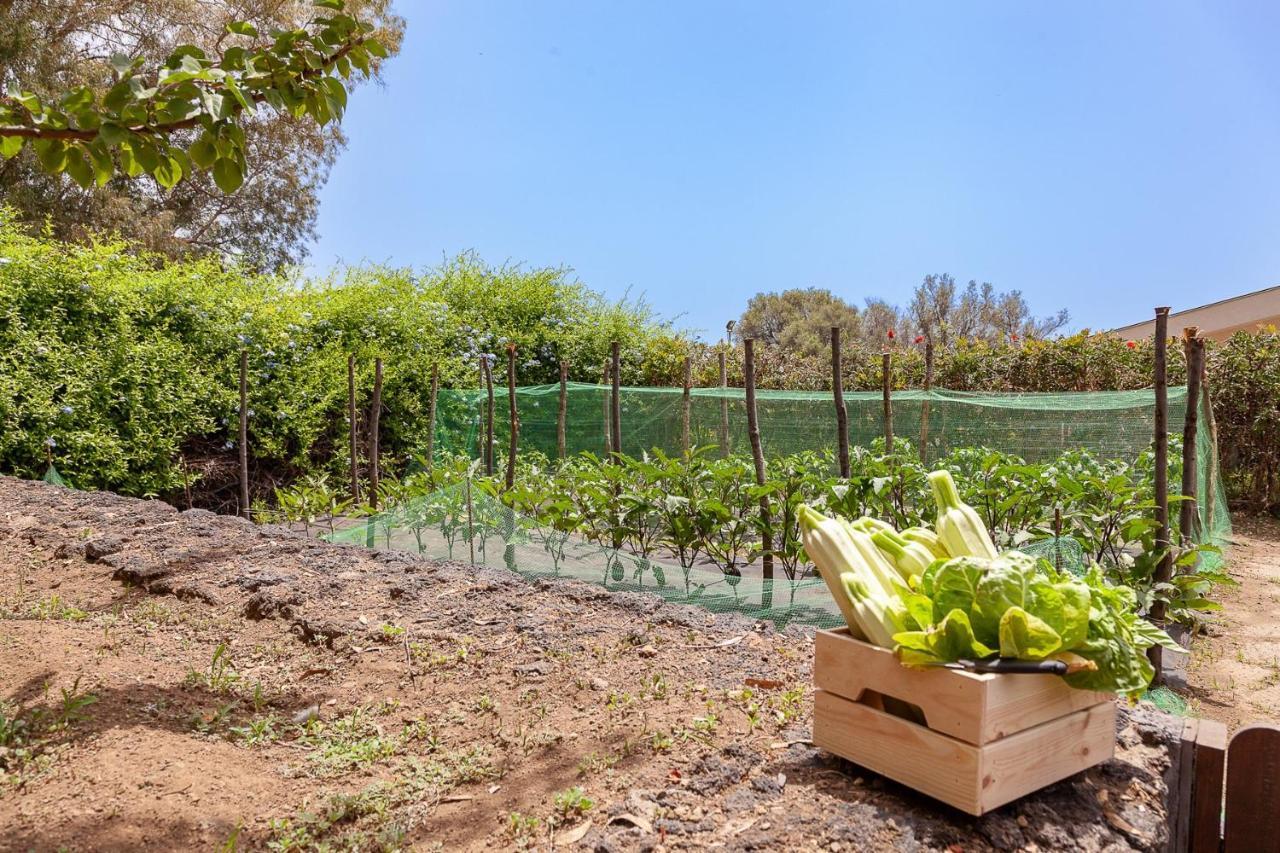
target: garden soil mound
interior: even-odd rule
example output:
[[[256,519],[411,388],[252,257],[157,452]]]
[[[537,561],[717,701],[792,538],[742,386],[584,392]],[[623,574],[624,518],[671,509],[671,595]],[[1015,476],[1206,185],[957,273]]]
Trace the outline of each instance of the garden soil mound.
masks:
[[[338,849],[845,850],[1162,850],[1169,754],[1180,724],[1143,706],[1120,713],[1119,754],[1113,761],[975,820],[811,747],[811,634],[571,582],[526,580],[496,571],[326,543],[198,510],[181,513],[169,505],[0,477],[0,848],[8,850],[307,849],[326,844]]]

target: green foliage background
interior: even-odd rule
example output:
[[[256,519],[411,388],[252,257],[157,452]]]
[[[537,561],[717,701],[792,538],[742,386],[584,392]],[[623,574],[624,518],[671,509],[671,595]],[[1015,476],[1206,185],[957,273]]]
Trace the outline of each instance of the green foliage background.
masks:
[[[340,472],[347,449],[345,418],[347,353],[358,358],[362,408],[367,405],[375,356],[386,361],[382,444],[389,468],[401,467],[424,449],[431,366],[438,365],[444,387],[476,387],[481,354],[497,355],[495,381],[503,384],[507,343],[517,347],[517,383],[525,385],[556,382],[560,358],[569,361],[572,380],[599,383],[611,339],[623,341],[622,383],[641,386],[678,385],[685,356],[693,359],[695,385],[718,385],[717,351],[726,351],[730,385],[741,385],[741,347],[699,343],[657,318],[643,302],[608,300],[576,281],[569,270],[494,267],[467,253],[426,272],[377,266],[343,269],[321,279],[255,275],[208,260],[170,262],[109,240],[78,247],[25,233],[8,213],[0,212],[0,470],[27,477],[44,473],[48,440],[56,466],[77,486],[170,496],[182,492],[184,457],[210,488],[227,479],[234,452],[238,350],[249,350],[254,472],[268,484],[327,469]],[[1280,335],[1273,331],[1209,346],[1209,372],[1224,472],[1231,495],[1255,510],[1280,506]],[[1150,387],[1152,344],[1083,333],[1061,339],[1001,345],[968,342],[936,355],[934,386],[956,390],[1023,391],[1123,390]],[[756,349],[761,388],[829,389],[830,361],[821,356],[762,346]],[[880,388],[880,351],[863,345],[847,347],[844,378],[847,391]],[[923,348],[908,344],[894,347],[893,386],[899,389],[923,386]],[[1173,346],[1170,383],[1185,381],[1181,349]]]
[[[0,229],[0,469],[28,477],[44,473],[48,440],[56,467],[78,487],[111,489],[128,494],[172,494],[183,489],[181,457],[232,456],[237,425],[238,351],[249,351],[250,433],[255,465],[279,479],[336,463],[346,454],[346,354],[358,357],[360,387],[367,400],[375,357],[384,358],[384,445],[392,461],[424,448],[431,369],[438,364],[443,385],[475,384],[479,356],[517,345],[519,383],[541,383],[557,378],[560,357],[582,367],[583,378],[597,379],[612,339],[628,340],[635,352],[661,353],[678,345],[679,336],[640,303],[608,301],[575,281],[567,270],[488,266],[475,255],[463,255],[422,274],[386,267],[350,268],[318,281],[254,275],[207,260],[173,262],[134,252],[123,242],[99,242],[83,248],[25,234],[3,213]],[[645,382],[647,359],[630,357],[624,367],[623,382]]]

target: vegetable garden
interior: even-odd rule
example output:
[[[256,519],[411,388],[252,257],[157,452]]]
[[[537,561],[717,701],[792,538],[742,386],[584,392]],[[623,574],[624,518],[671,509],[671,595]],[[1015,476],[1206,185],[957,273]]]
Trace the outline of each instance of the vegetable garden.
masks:
[[[832,626],[842,621],[804,549],[799,512],[805,504],[850,521],[871,516],[899,528],[934,524],[937,512],[925,474],[935,468],[952,472],[965,502],[974,506],[1001,549],[1017,548],[1045,556],[1060,569],[1080,575],[1097,562],[1111,581],[1134,589],[1142,613],[1161,600],[1174,620],[1191,624],[1216,607],[1212,590],[1230,579],[1221,571],[1217,546],[1230,528],[1211,452],[1196,454],[1202,471],[1196,528],[1185,542],[1175,524],[1175,575],[1168,584],[1153,580],[1163,550],[1156,545],[1149,394],[978,396],[933,394],[928,463],[911,440],[898,436],[887,452],[871,397],[850,395],[851,431],[855,437],[849,476],[840,476],[834,449],[798,449],[832,444],[819,419],[823,395],[761,392],[762,430],[791,451],[769,455],[764,484],[757,483],[750,457],[712,443],[680,453],[680,395],[649,389],[622,390],[624,419],[634,417],[637,429],[623,432],[623,446],[654,442],[646,452],[607,454],[583,449],[558,461],[537,448],[555,445],[555,386],[519,389],[520,447],[511,488],[505,486],[506,460],[498,453],[490,476],[476,439],[483,434],[484,394],[459,390],[441,395],[436,459],[399,478],[382,480],[376,502],[381,508],[331,538],[498,566],[533,575],[577,576],[616,589],[642,589],[678,601],[769,618]],[[276,509],[259,507],[265,517],[306,527],[359,513],[337,481],[318,476],[276,495]],[[567,386],[566,429],[570,449],[602,440],[603,386]],[[741,447],[741,393],[706,390],[690,404],[692,436],[719,432],[721,404],[729,408],[728,444]],[[949,446],[981,434],[1033,457],[990,447]],[[899,408],[898,426],[909,424],[923,402],[919,394]],[[766,535],[778,574],[769,582],[760,571]],[[1180,481],[1182,453],[1175,438],[1171,482]],[[1176,417],[1186,401],[1183,389],[1172,389]],[[509,436],[499,427],[493,446],[509,445]]]

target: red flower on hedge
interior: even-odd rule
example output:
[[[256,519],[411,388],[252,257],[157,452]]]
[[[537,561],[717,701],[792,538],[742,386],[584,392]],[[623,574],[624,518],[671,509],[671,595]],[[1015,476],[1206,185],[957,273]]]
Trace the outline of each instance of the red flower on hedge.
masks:
[[[887,336],[889,340],[894,340],[896,336],[894,329],[888,329]]]
[[[1018,334],[1014,333],[1012,333],[1010,337],[1013,342],[1018,342],[1019,338]]]
[[[1136,349],[1136,342],[1132,340],[1126,341],[1126,347],[1131,350]]]
[[[919,344],[923,343],[925,339],[923,335],[918,335],[914,340],[914,344]]]

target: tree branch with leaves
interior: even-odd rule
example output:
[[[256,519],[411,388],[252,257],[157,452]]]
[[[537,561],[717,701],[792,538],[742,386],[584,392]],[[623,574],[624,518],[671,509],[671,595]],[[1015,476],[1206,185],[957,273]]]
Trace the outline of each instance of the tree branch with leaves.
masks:
[[[81,187],[102,186],[118,174],[134,177],[149,173],[166,190],[197,171],[209,170],[218,188],[229,194],[240,187],[248,170],[243,123],[265,107],[324,126],[341,118],[346,108],[348,84],[355,76],[370,77],[373,63],[389,53],[373,34],[374,25],[347,13],[344,0],[316,0],[317,14],[301,28],[272,30],[264,37],[251,22],[231,21],[214,57],[194,45],[179,45],[158,69],[148,70],[145,57],[112,56],[113,82],[104,92],[81,85],[52,100],[14,87],[0,99],[0,158],[9,159],[30,145],[42,169],[51,174],[65,173]]]

